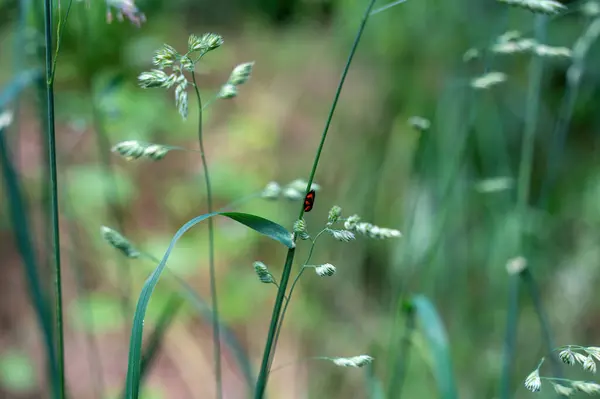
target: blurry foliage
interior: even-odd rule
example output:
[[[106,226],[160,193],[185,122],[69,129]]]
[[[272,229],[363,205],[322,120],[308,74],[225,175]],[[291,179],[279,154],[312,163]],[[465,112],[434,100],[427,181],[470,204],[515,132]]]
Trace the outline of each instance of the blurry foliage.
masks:
[[[471,47],[484,48],[506,30],[518,29],[531,36],[531,15],[490,1],[410,1],[372,17],[351,73],[317,179],[326,182],[307,221],[309,227],[335,203],[374,222],[401,228],[405,236],[395,245],[361,241],[342,247],[332,244],[317,248],[316,258],[335,263],[339,273],[331,283],[310,276],[302,283],[284,330],[300,337],[310,355],[349,351],[377,342],[375,374],[385,376],[388,333],[400,288],[427,294],[435,304],[447,329],[460,397],[493,397],[497,392],[507,281],[504,264],[513,254],[518,226],[513,187],[487,193],[476,190],[484,180],[515,176],[520,156],[529,55],[489,57],[465,65],[461,56]],[[182,123],[167,94],[139,90],[135,81],[138,72],[148,69],[152,51],[165,41],[184,49],[186,33],[219,30],[233,46],[227,46],[199,71],[203,95],[209,99],[235,64],[251,56],[256,62],[256,78],[236,102],[214,104],[207,114],[207,140],[218,206],[260,190],[267,182],[305,176],[334,85],[364,5],[356,0],[164,1],[138,1],[148,19],[141,29],[115,21],[107,26],[104,1],[74,4],[59,58],[57,108],[63,125],[59,141],[68,161],[61,165],[61,189],[67,191],[91,247],[85,258],[102,275],[98,291],[75,300],[69,310],[73,328],[100,334],[124,328],[118,297],[104,289],[117,281],[111,254],[96,232],[107,220],[105,191],[125,214],[131,237],[140,247],[160,258],[175,230],[188,218],[204,213],[205,202],[195,153],[172,152],[159,167],[146,162],[128,163],[114,156],[116,191],[97,160],[91,100],[97,101],[110,144],[130,138],[195,148],[195,122]],[[558,341],[598,342],[598,305],[594,301],[594,286],[598,280],[600,223],[598,151],[600,55],[597,44],[591,50],[558,177],[543,207],[539,191],[547,172],[545,168],[568,62],[546,62],[532,188],[532,205],[527,214],[528,257],[539,279]],[[252,260],[261,258],[278,277],[282,252],[226,219],[218,222],[216,249],[223,317],[262,344],[266,310],[276,291],[261,285],[252,273]],[[206,293],[206,231],[200,227],[183,237],[167,266]],[[529,300],[523,299],[515,375],[524,375],[541,351],[537,324]],[[422,336],[415,336],[415,351],[407,370],[405,397],[435,397],[428,368],[432,360]],[[311,391],[355,395],[361,378],[316,364],[309,370]],[[9,390],[30,389],[35,377],[30,360],[17,351],[0,356],[1,384]],[[0,1],[0,29],[3,41],[0,74],[2,84],[12,75],[12,32],[18,1]],[[586,26],[583,17],[575,12],[550,23],[547,42],[570,47]],[[256,200],[242,207],[289,226],[298,204]],[[509,74],[509,81],[495,91],[471,94],[466,82],[491,67]],[[135,280],[130,295],[135,298],[153,265],[143,260],[128,262]],[[149,324],[173,287],[166,275],[149,307]],[[415,114],[432,120],[429,131],[416,132],[405,122]],[[178,316],[181,324],[198,318],[190,309]],[[460,165],[456,178],[450,175],[457,161]],[[283,353],[282,363],[296,353]],[[4,209],[0,226],[6,226]],[[85,315],[94,314],[92,325]]]
[[[0,354],[0,386],[9,392],[17,394],[30,392],[34,390],[36,383],[36,374],[33,362],[27,354],[14,350],[10,350]]]

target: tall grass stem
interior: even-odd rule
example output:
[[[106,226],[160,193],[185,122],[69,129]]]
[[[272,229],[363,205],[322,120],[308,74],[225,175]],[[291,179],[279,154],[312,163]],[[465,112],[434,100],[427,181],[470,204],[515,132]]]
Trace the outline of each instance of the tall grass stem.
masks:
[[[209,247],[209,273],[211,297],[211,301],[213,309],[212,317],[213,331],[213,340],[214,362],[216,386],[217,398],[222,398],[222,380],[221,357],[221,348],[220,331],[218,299],[216,283],[216,274],[214,262],[214,223],[213,218],[208,218]],[[198,139],[200,148],[200,152],[204,173],[207,199],[208,213],[213,213],[212,192],[210,178],[203,141],[203,113],[202,102],[194,71],[191,74],[198,103]]]
[[[52,236],[54,259],[53,265],[54,271],[55,305],[56,330],[59,388],[59,396],[61,399],[65,398],[64,352],[63,318],[62,299],[62,288],[59,223],[58,194],[58,189],[56,155],[55,126],[53,63],[52,51],[53,47],[52,34],[52,4],[51,0],[44,0],[44,14],[46,57],[45,61],[46,75],[47,112],[48,134],[48,147],[50,182],[50,192],[51,214]]]
[[[255,399],[262,399],[265,393],[268,377],[270,360],[274,354],[275,348],[274,343],[275,337],[279,324],[279,320],[287,287],[291,273],[295,252],[295,247],[288,250],[281,278],[272,315],[260,370],[255,393]],[[347,75],[353,58],[376,0],[369,0],[368,4],[343,71],[334,97],[314,160],[313,164],[307,184],[306,193],[309,192],[316,173],[321,154],[334,113]],[[298,219],[301,219],[304,213],[304,207],[302,204]],[[294,234],[294,241],[297,239]]]

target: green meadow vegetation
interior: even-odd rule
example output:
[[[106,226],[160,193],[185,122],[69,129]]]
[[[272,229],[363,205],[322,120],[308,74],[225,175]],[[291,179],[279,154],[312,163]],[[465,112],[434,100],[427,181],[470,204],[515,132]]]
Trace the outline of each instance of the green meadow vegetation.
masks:
[[[600,135],[600,73],[600,1],[510,0],[398,0],[181,1],[151,0],[0,0],[0,226],[3,276],[0,285],[0,398],[102,399],[231,398],[495,398],[578,397],[600,394],[600,380],[595,375],[600,356],[600,309],[594,285],[600,280]]]

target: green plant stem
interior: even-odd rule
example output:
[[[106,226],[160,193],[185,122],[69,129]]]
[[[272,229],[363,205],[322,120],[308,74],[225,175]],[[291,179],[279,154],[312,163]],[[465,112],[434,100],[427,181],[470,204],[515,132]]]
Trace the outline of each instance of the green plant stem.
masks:
[[[54,260],[55,310],[57,337],[57,351],[59,379],[59,394],[61,399],[66,397],[65,387],[64,364],[64,347],[63,324],[62,293],[61,268],[59,223],[57,171],[56,158],[54,94],[53,69],[52,50],[53,46],[52,35],[52,7],[51,0],[45,0],[44,5],[45,36],[46,56],[45,64],[46,70],[46,80],[48,137],[49,163],[51,199],[51,217]]]
[[[284,298],[285,304],[281,313],[280,319],[275,336],[274,343],[274,347],[278,346],[277,345],[280,334],[287,310],[289,305],[296,285],[306,269],[307,265],[310,261],[314,250],[317,239],[327,230],[324,229],[318,233],[313,240],[307,258],[294,280],[290,287],[288,295]],[[273,351],[271,357],[269,361],[269,370],[271,366],[274,358],[275,351]]]
[[[529,77],[529,83],[527,97],[525,126],[522,144],[517,189],[517,210],[520,223],[518,235],[518,252],[524,254],[526,247],[524,240],[526,222],[528,218],[528,206],[535,145],[535,135],[537,127],[543,69],[543,57],[533,56],[530,64]],[[550,329],[542,306],[540,296],[532,276],[529,270],[529,266],[521,273],[521,277],[527,284],[529,293],[534,303],[548,351],[550,352],[553,348]],[[546,34],[547,17],[543,15],[537,15],[535,21],[535,39],[539,42],[544,42]],[[551,358],[554,372],[557,377],[561,377],[560,365],[553,355]],[[510,364],[505,364],[507,374],[510,374],[513,361],[505,359]],[[513,328],[517,329],[517,323],[515,322]]]
[[[507,399],[511,398],[511,380],[512,366],[515,350],[517,334],[517,329],[519,310],[519,293],[520,277],[517,275],[509,275],[509,282],[508,302],[506,327],[504,343],[502,373],[500,383],[500,398]]]
[[[295,247],[288,250],[281,278],[271,319],[260,371],[255,392],[255,399],[262,399],[265,393],[268,377],[270,360],[275,349],[274,342],[275,336],[278,328],[281,311],[292,268],[295,251]],[[363,33],[371,11],[374,5],[376,0],[370,0],[363,17],[341,77],[334,98],[315,157],[307,185],[306,194],[310,191],[317,169],[320,157],[335,110],[348,72],[353,58]],[[301,219],[304,213],[303,203],[298,218]],[[294,241],[297,239],[296,234],[294,234]]]
[[[60,50],[60,47],[64,31],[64,27],[67,23],[71,8],[73,0],[69,0],[69,4],[68,4],[64,19],[59,21],[57,28],[57,34],[58,38],[54,57],[52,62],[52,66],[50,75],[47,81],[53,83],[56,70],[56,66]],[[60,15],[60,0],[58,1],[59,8],[59,17]]]
[[[213,337],[214,361],[217,398],[222,398],[222,381],[221,358],[220,326],[219,321],[218,300],[215,271],[214,258],[214,222],[213,218],[209,218],[208,222],[209,242],[209,273],[211,296],[211,301],[213,309]],[[193,84],[197,98],[199,115],[198,130],[198,139],[200,148],[200,152],[204,173],[206,190],[208,209],[208,214],[213,212],[211,185],[203,141],[202,118],[203,111],[201,98],[194,71],[191,74],[193,80]]]
[[[545,311],[543,307],[539,290],[530,269],[528,268],[521,273],[521,277],[528,288],[537,314],[546,346],[546,350],[549,355],[553,373],[557,378],[561,378],[562,376],[561,364],[557,356],[553,354],[554,344],[549,323]]]

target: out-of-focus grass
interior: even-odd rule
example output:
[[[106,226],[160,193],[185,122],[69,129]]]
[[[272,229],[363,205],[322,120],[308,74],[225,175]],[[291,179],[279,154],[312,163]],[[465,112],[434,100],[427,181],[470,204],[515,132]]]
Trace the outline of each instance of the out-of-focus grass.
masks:
[[[334,244],[318,248],[316,256],[337,265],[335,281],[308,280],[301,285],[287,316],[279,359],[290,360],[305,356],[351,354],[375,347],[373,373],[387,383],[390,377],[385,362],[398,290],[429,296],[446,326],[459,397],[492,397],[498,394],[509,285],[504,263],[513,253],[520,217],[514,212],[515,192],[512,187],[488,193],[476,190],[482,180],[499,177],[516,178],[524,119],[528,55],[494,58],[488,63],[463,64],[461,55],[471,46],[484,46],[507,29],[520,29],[532,36],[530,15],[498,5],[465,0],[457,2],[409,2],[373,17],[345,89],[317,179],[324,187],[306,223],[322,221],[331,204],[339,204],[347,214],[358,213],[375,223],[401,228],[405,237],[395,244],[358,241],[352,246]],[[129,138],[194,147],[194,124],[180,122],[170,98],[137,89],[134,76],[148,67],[151,51],[163,42],[181,42],[188,32],[220,31],[229,45],[199,74],[206,87],[217,87],[235,60],[255,59],[255,74],[238,101],[216,105],[207,115],[206,139],[213,161],[216,201],[222,205],[260,189],[268,180],[286,182],[307,172],[306,160],[317,145],[318,133],[363,2],[337,0],[327,21],[315,23],[316,5],[299,1],[296,17],[278,28],[266,24],[263,14],[235,13],[233,25],[202,19],[201,9],[194,9],[199,18],[177,23],[191,5],[185,2],[160,9],[160,1],[147,5],[148,22],[139,30],[124,23],[107,25],[102,5],[86,10],[92,21],[89,42],[80,42],[82,19],[70,20],[56,81],[60,151],[68,152],[70,163],[60,165],[82,235],[86,267],[93,271],[83,299],[68,293],[68,330],[77,335],[85,325],[85,309],[93,308],[98,338],[125,327],[118,310],[116,262],[97,233],[107,207],[102,193],[109,180],[97,159],[86,81],[95,83],[110,143]],[[548,159],[568,61],[546,63],[531,182],[531,207],[527,208],[525,240],[556,342],[598,342],[594,288],[600,256],[596,243],[599,232],[597,136],[598,51],[592,47],[555,181],[542,208],[539,195]],[[119,202],[132,238],[160,254],[171,236],[182,222],[201,213],[202,194],[196,185],[201,173],[193,154],[169,154],[161,164],[115,162]],[[253,279],[252,261],[259,258],[272,266],[284,255],[280,250],[225,222],[218,222],[216,245],[223,316],[257,361],[261,350],[273,293]],[[318,364],[290,366],[298,391],[309,390],[314,397],[347,397],[363,388],[363,374]],[[545,350],[531,301],[522,296],[510,391],[516,397],[529,397],[520,382]],[[174,252],[172,267],[206,297],[205,232],[191,232]],[[404,398],[435,396],[428,363],[418,355],[428,346],[417,332],[412,352],[403,389]],[[549,23],[548,44],[571,46],[585,27],[586,19],[575,13]],[[178,316],[177,323],[194,332],[198,345],[208,356],[185,365],[209,381],[212,375],[204,367],[210,356],[203,325],[188,308]],[[484,72],[486,66],[509,74],[507,83],[466,103],[467,80]],[[288,226],[297,203],[257,201],[242,207]],[[20,339],[10,338],[30,316],[9,314],[10,326],[0,332],[8,347],[27,348]],[[21,153],[32,154],[36,126],[22,119],[19,132]],[[132,266],[132,297],[137,296],[151,265]],[[31,196],[36,186],[28,156],[20,157],[24,187]],[[12,79],[11,53],[2,45],[0,86]],[[430,118],[433,127],[425,133],[415,132],[405,121],[414,114]],[[148,325],[153,322],[152,309],[163,306],[171,288],[160,286],[149,311]],[[291,377],[283,369],[272,376],[273,389],[283,389]],[[77,392],[85,392],[90,379],[71,380]],[[119,390],[123,375],[109,377],[109,385]],[[69,124],[84,120],[84,133],[76,133]],[[160,367],[149,380],[166,384]],[[102,91],[113,78],[122,81],[113,90]],[[2,26],[2,39],[8,38],[15,26]],[[30,100],[22,108],[25,115],[35,114]],[[448,190],[447,185],[458,159],[460,167]],[[13,259],[4,267],[18,269],[21,264]],[[3,252],[14,253],[12,245],[4,243]],[[176,377],[167,384],[182,385]]]

